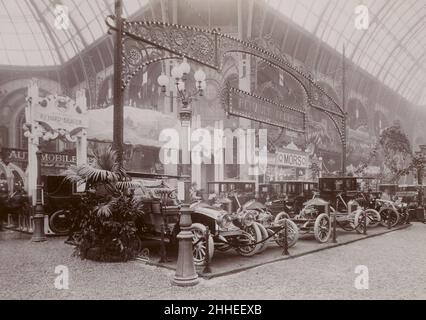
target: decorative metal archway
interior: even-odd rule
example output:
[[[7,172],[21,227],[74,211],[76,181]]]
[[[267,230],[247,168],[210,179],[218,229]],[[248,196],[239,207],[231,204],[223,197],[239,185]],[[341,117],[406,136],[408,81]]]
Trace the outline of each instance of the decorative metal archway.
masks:
[[[134,76],[145,67],[153,63],[169,59],[180,59],[184,57],[195,62],[221,72],[225,55],[236,53],[244,53],[260,59],[272,67],[282,70],[299,83],[305,93],[307,105],[327,114],[333,123],[338,133],[342,143],[342,170],[345,174],[346,134],[346,115],[342,107],[315,82],[312,75],[289,63],[285,56],[270,52],[261,46],[221,33],[218,29],[209,30],[196,27],[153,21],[128,21],[121,17],[121,1],[116,1],[116,15],[107,17],[106,22],[110,30],[116,31],[115,82],[115,108],[122,109],[122,94]],[[121,150],[122,140],[122,128],[114,128],[121,132],[114,134],[114,145]],[[117,110],[116,116],[120,117],[120,110]],[[231,88],[225,88],[228,93]],[[227,99],[223,99],[226,105]],[[299,130],[304,131],[305,127]]]

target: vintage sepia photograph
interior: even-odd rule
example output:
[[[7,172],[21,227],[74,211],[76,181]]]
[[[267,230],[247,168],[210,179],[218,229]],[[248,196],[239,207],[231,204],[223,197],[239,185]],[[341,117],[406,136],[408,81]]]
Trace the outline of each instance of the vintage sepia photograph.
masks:
[[[146,305],[158,319],[272,317],[273,307],[263,304],[268,300],[426,300],[426,125],[426,0],[0,0],[0,300],[118,300],[161,301],[161,305]]]

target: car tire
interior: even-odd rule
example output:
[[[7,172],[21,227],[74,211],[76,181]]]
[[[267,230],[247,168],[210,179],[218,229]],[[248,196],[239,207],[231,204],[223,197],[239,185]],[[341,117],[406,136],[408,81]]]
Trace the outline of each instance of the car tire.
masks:
[[[206,232],[206,228],[203,224],[197,223],[193,223],[191,229],[193,236],[192,240],[193,248],[193,254],[194,264],[197,266],[201,266],[205,265],[206,243],[205,239],[200,239],[205,237]],[[213,258],[214,252],[214,245],[213,236],[209,235],[208,243],[209,247],[209,262]]]

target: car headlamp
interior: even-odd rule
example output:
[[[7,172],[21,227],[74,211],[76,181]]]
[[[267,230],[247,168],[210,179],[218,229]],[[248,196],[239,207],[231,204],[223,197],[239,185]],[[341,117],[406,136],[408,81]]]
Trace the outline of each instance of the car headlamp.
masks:
[[[227,213],[225,214],[219,218],[218,224],[221,228],[225,229],[228,229],[232,224],[233,219],[231,214]]]
[[[255,221],[255,217],[253,213],[251,212],[246,212],[243,216],[241,221],[244,226],[251,226]]]

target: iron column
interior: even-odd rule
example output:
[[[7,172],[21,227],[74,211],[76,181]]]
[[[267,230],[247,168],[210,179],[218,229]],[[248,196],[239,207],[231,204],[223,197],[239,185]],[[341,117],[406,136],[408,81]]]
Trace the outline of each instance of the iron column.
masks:
[[[119,163],[121,167],[123,163],[123,144],[124,118],[123,101],[122,76],[122,71],[123,67],[122,63],[122,47],[123,27],[122,10],[123,12],[122,4],[122,0],[115,0],[115,14],[116,32],[115,36],[114,67],[114,93],[113,132],[113,148],[117,153]]]
[[[36,204],[34,218],[33,216],[34,228],[33,235],[31,241],[34,242],[39,242],[46,241],[46,238],[44,228],[44,212],[42,200],[42,193],[43,191],[41,177],[41,169],[42,153],[39,149],[36,153],[37,163],[37,177],[36,200]]]

